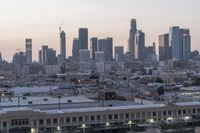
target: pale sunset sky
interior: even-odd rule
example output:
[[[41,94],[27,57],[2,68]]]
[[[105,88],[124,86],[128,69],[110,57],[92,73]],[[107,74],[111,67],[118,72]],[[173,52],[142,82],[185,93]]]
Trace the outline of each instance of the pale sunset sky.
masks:
[[[25,38],[33,38],[33,59],[38,60],[38,50],[45,44],[57,50],[57,54],[60,54],[59,41],[59,26],[62,20],[65,20],[61,28],[66,32],[67,48],[67,56],[71,55],[72,42],[73,38],[78,36],[78,28],[83,27],[87,27],[89,30],[89,38],[94,37],[104,38],[109,37],[114,37],[114,46],[123,45],[127,50],[127,41],[129,36],[130,20],[135,17],[137,20],[138,29],[143,30],[146,34],[146,45],[150,45],[155,41],[158,45],[158,35],[163,34],[168,32],[170,26],[179,26],[185,28],[190,28],[192,40],[192,50],[196,49],[200,51],[200,0],[0,0],[0,52],[2,53],[3,59],[10,61],[12,60],[12,56],[16,51],[16,49],[25,50]]]

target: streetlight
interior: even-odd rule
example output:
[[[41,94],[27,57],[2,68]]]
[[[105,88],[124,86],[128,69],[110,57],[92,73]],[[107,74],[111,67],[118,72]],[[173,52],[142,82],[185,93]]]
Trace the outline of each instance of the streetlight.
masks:
[[[61,96],[60,95],[58,96],[59,102],[59,111],[60,109],[60,102]]]
[[[81,128],[83,129],[83,133],[85,133],[86,124],[82,124]]]
[[[131,130],[132,121],[128,121],[129,129]]]

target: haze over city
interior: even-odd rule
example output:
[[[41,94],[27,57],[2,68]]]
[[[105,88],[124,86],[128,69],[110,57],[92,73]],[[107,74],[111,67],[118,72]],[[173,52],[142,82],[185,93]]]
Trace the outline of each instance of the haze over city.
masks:
[[[81,27],[87,27],[89,32],[89,38],[96,36],[100,38],[113,37],[114,45],[123,45],[126,51],[128,43],[130,22],[131,18],[136,18],[137,20],[138,28],[143,30],[146,35],[146,46],[150,45],[155,41],[158,47],[158,37],[159,35],[169,31],[169,27],[176,25],[187,28],[190,28],[192,39],[192,50],[196,49],[200,51],[199,46],[200,17],[198,16],[200,1],[198,0],[139,0],[71,0],[33,0],[35,1],[19,0],[15,1],[9,0],[1,0],[0,9],[0,50],[4,59],[11,61],[13,55],[17,49],[25,50],[24,43],[25,38],[33,38],[33,59],[38,61],[38,50],[45,44],[57,50],[59,54],[59,27],[63,19],[62,29],[66,31],[66,38],[67,56],[71,56],[71,51],[73,38],[78,36],[78,29]]]

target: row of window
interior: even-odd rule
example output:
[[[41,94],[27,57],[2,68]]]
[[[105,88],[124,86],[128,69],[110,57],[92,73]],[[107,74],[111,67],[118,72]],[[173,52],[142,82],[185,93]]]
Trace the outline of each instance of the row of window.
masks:
[[[180,109],[176,110],[168,110],[164,111],[142,112],[136,112],[120,114],[116,114],[100,115],[83,116],[77,116],[62,118],[59,119],[55,118],[51,119],[47,119],[44,121],[43,119],[39,120],[39,124],[43,126],[46,120],[46,124],[49,125],[54,124],[58,124],[58,120],[60,124],[69,123],[75,123],[79,122],[80,123],[84,121],[85,122],[102,121],[107,121],[128,119],[135,120],[150,118],[155,118],[157,117],[158,119],[163,118],[169,116],[178,117],[176,116],[188,115],[192,115],[197,113],[200,114],[200,109]]]
[[[15,119],[11,120],[11,126],[15,126],[28,125],[29,124],[29,120],[27,119]]]

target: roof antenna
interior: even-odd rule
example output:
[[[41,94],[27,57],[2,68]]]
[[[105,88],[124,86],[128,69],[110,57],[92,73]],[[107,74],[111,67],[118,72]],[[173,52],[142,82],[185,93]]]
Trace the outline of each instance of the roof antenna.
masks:
[[[61,28],[64,22],[63,18],[59,27],[59,28],[60,34],[62,29],[63,28]]]

